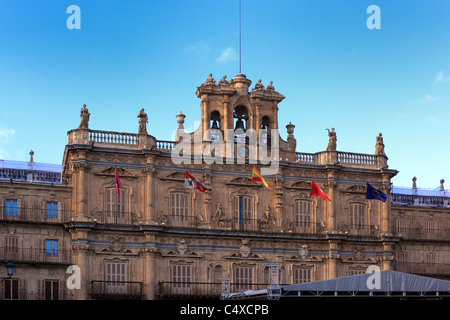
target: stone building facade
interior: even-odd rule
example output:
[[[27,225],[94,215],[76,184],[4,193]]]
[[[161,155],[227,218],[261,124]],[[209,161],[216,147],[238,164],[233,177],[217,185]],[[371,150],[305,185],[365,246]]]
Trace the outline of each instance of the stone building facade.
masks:
[[[69,131],[60,173],[2,167],[0,175],[0,255],[1,299],[87,299],[118,298],[161,299],[206,296],[219,298],[222,278],[230,278],[233,291],[267,288],[269,273],[268,265],[279,265],[279,283],[288,284],[340,277],[365,272],[370,266],[450,279],[449,199],[444,190],[434,195],[422,195],[416,189],[393,191],[391,181],[398,171],[389,168],[381,133],[376,138],[374,155],[337,151],[337,132],[332,128],[329,132],[329,145],[317,153],[298,153],[293,123],[286,124],[287,140],[281,139],[278,123],[279,104],[284,98],[271,83],[266,87],[259,80],[252,89],[251,81],[240,73],[228,81],[225,76],[217,83],[211,74],[197,89],[201,110],[201,124],[195,132],[185,133],[183,125],[185,117],[181,112],[176,117],[178,125],[175,141],[158,140],[147,132],[147,115],[143,109],[138,113],[139,129],[137,134],[89,129],[89,110],[82,106],[80,127]],[[388,202],[366,199],[367,182],[388,195]],[[207,191],[185,187],[185,170],[202,181]],[[313,179],[332,201],[309,196]],[[260,171],[270,188],[251,180],[253,165]],[[3,267],[8,261],[13,263],[16,271],[10,278]],[[79,285],[70,289],[68,277],[78,275]],[[120,189],[116,185],[116,170],[120,180]],[[39,181],[32,178],[39,175],[45,177]],[[263,169],[273,170],[265,176]]]

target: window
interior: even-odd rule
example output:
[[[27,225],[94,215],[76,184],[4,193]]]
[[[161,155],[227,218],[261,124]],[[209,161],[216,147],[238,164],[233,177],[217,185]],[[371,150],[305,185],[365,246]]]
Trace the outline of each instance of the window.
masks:
[[[243,291],[251,289],[253,278],[253,271],[252,267],[236,266],[235,265],[234,271],[234,275],[235,291]]]
[[[47,202],[46,205],[47,218],[49,219],[53,218],[57,218],[58,204],[55,202]]]
[[[349,271],[349,275],[351,276],[356,275],[364,274],[366,273],[366,269],[350,269]]]
[[[17,216],[17,200],[6,200],[6,216]]]
[[[433,235],[435,231],[435,227],[433,226],[435,226],[434,221],[430,220],[426,222],[426,233],[429,237],[429,235]]]
[[[246,196],[236,196],[235,199],[235,215],[239,229],[251,230],[254,222],[253,219],[253,198]]]
[[[46,280],[45,283],[45,300],[59,300],[59,283],[58,281]]]
[[[4,299],[7,300],[18,300],[19,298],[19,280],[17,279],[10,279],[6,278],[8,279],[4,279]]]
[[[311,268],[303,267],[298,267],[293,269],[293,282],[294,284],[298,283],[302,283],[311,282],[312,280],[312,270]]]
[[[188,195],[185,193],[178,192],[174,192],[170,194],[170,209],[172,221],[178,222],[183,221],[187,221],[188,219]]]
[[[407,231],[407,228],[406,219],[400,219],[396,221],[396,227],[398,236],[399,235],[405,236]]]
[[[106,293],[113,294],[118,294],[125,293],[126,269],[126,262],[107,262],[105,265],[105,276],[106,284],[105,289]]]
[[[58,240],[46,240],[46,255],[47,257],[54,256],[58,256]]]
[[[407,257],[407,253],[405,252],[399,252],[397,255],[397,262],[398,266],[406,266]]]
[[[354,203],[350,205],[350,228],[354,230],[358,229],[363,229],[365,225],[366,221],[365,220],[365,204]]]
[[[311,226],[311,203],[310,201],[300,200],[296,200],[294,204],[294,211],[295,227],[297,227],[306,228]]]
[[[119,187],[119,197],[117,197],[117,192],[115,187],[113,188],[106,188],[106,206],[105,215],[106,223],[122,224],[126,223],[125,209],[126,193],[125,189]]]
[[[18,238],[16,237],[5,237],[5,250],[6,258],[11,260],[18,259]]]
[[[436,255],[434,252],[430,252],[426,253],[426,263],[427,267],[430,267],[435,265]]]
[[[172,287],[173,293],[178,294],[188,294],[190,293],[191,271],[191,267],[190,265],[182,264],[175,264],[173,265],[172,266]]]

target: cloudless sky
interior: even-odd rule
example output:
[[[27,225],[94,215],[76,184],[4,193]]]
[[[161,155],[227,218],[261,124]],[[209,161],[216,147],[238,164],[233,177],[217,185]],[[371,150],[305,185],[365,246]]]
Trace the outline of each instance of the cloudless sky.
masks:
[[[225,74],[229,80],[239,72],[239,1],[185,0],[181,1],[57,0],[0,0],[0,159],[28,161],[28,152],[33,149],[35,162],[61,163],[68,130],[79,127],[81,105],[86,104],[91,114],[89,125],[91,129],[138,133],[138,112],[143,107],[149,116],[148,133],[161,140],[170,140],[177,125],[175,116],[181,111],[186,115],[185,129],[191,131],[195,129],[200,119],[200,101],[195,95],[196,88],[205,81],[210,72],[217,81]],[[437,188],[441,179],[445,179],[447,189],[450,182],[450,142],[449,135],[450,113],[450,1],[436,0],[399,1],[327,0],[242,0],[242,72],[255,84],[260,78],[265,86],[272,80],[275,89],[286,97],[279,105],[279,125],[282,138],[287,136],[285,125],[291,122],[296,126],[297,151],[312,153],[325,150],[328,142],[327,128],[334,127],[337,133],[337,150],[342,151],[374,154],[377,134],[382,131],[389,167],[400,171],[393,181],[395,186],[412,186],[411,179],[416,175],[418,188]],[[369,29],[365,23],[372,13],[365,12],[370,5],[378,5],[381,13],[381,29]],[[81,11],[81,29],[68,29],[66,23],[71,14],[65,11],[71,5],[77,5]]]

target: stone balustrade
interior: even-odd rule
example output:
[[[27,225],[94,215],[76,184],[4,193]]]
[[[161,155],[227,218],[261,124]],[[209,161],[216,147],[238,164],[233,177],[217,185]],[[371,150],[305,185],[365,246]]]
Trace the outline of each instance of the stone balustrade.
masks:
[[[89,142],[93,142],[109,144],[134,145],[139,145],[139,135],[137,134],[108,131],[89,130]]]

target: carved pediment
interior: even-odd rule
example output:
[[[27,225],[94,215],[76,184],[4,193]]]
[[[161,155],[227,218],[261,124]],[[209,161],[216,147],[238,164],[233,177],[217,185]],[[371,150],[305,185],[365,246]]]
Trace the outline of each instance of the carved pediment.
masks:
[[[366,185],[362,185],[358,184],[358,185],[345,186],[342,191],[347,192],[361,193],[365,193],[366,191]]]
[[[179,181],[185,181],[185,173],[181,172],[173,172],[162,178],[160,179],[162,180]]]
[[[131,172],[130,170],[122,168],[116,168],[119,176],[119,178],[137,178],[137,175]],[[105,169],[104,169],[99,172],[95,173],[96,175],[112,177],[115,177],[115,169],[114,167],[110,167]]]
[[[299,181],[295,182],[286,188],[295,189],[311,189],[311,182],[307,181]]]
[[[251,179],[251,177],[236,177],[238,178],[233,178],[226,182],[226,185],[233,185],[244,186],[248,186],[253,185]]]

